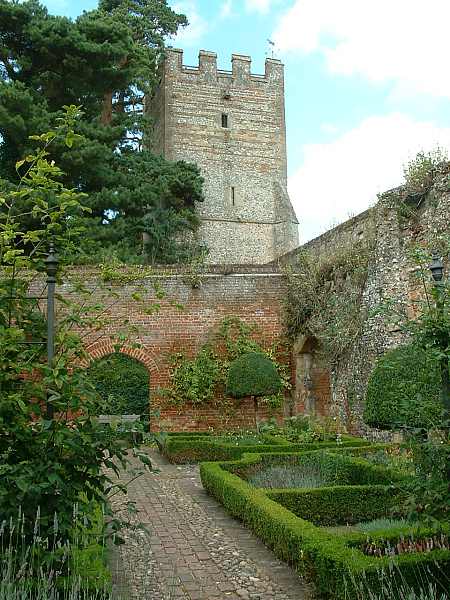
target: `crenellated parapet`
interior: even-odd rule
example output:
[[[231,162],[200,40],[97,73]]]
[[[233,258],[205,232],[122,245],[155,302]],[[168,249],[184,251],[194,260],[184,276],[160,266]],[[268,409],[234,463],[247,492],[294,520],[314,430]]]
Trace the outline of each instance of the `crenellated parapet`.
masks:
[[[166,51],[166,61],[165,66],[166,70],[170,72],[172,76],[183,75],[196,76],[204,80],[212,82],[218,82],[221,80],[231,80],[237,84],[246,84],[250,82],[266,84],[274,82],[277,86],[284,77],[284,65],[279,59],[267,58],[265,62],[265,70],[264,74],[256,74],[251,72],[251,66],[252,60],[250,56],[238,54],[232,54],[231,60],[232,66],[232,71],[217,68],[217,53],[200,49],[199,54],[198,65],[185,65],[183,62],[183,49],[169,48]]]

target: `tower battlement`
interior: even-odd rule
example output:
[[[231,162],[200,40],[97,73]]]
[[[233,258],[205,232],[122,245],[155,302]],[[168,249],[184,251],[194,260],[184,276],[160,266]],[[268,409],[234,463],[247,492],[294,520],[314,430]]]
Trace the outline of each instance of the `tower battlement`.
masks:
[[[255,74],[251,72],[251,64],[252,60],[250,56],[238,54],[232,54],[231,60],[232,64],[232,70],[230,71],[217,68],[217,54],[214,52],[200,50],[198,64],[197,66],[185,65],[183,62],[183,50],[171,48],[167,50],[166,66],[175,76],[175,72],[193,75],[197,74],[200,77],[208,79],[212,81],[221,79],[238,81],[243,82],[248,81],[259,82],[263,84],[274,83],[279,86],[280,79],[283,80],[284,76],[284,65],[280,60],[266,57],[264,74]]]
[[[269,262],[298,246],[297,220],[287,193],[287,176],[284,101],[284,67],[280,60],[266,58],[264,76],[251,73],[251,57],[233,53],[231,71],[217,69],[217,53],[200,50],[198,66],[183,65],[183,50],[168,48],[161,70],[161,82],[150,104],[150,110],[154,120],[153,150],[171,160],[183,160],[197,163],[205,180],[205,201],[197,207],[202,223],[199,235],[210,251],[209,261],[218,264],[228,263],[259,264]]]

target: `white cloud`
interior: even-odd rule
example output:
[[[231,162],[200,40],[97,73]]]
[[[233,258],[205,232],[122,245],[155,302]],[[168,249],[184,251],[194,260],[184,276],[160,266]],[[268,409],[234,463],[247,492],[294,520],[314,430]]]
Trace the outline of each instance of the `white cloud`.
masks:
[[[200,15],[197,4],[195,0],[182,0],[175,3],[172,8],[175,12],[185,14],[190,24],[185,28],[181,28],[177,34],[173,39],[173,43],[183,44],[183,46],[195,46],[206,32],[208,28],[208,25],[205,19]]]
[[[329,135],[334,135],[338,133],[340,128],[336,125],[332,123],[322,123],[320,126],[321,131],[326,134]]]
[[[224,0],[224,1],[220,9],[219,15],[221,19],[224,19],[229,17],[232,16],[233,8],[233,0]]]
[[[373,116],[365,119],[355,128],[345,133],[329,143],[305,145],[304,149],[304,160],[301,166],[289,180],[289,191],[300,222],[301,238],[305,241],[321,234],[332,225],[342,222],[352,215],[359,213],[375,203],[377,193],[385,191],[402,183],[403,177],[403,166],[421,150],[432,150],[438,145],[450,151],[450,128],[441,128],[430,122],[419,122],[399,112],[383,116]]]
[[[450,37],[448,33],[448,25],[450,21],[450,2],[446,0],[393,0],[295,0],[293,6],[282,17],[273,35],[274,40],[282,51],[298,51],[304,53],[320,52],[324,57],[330,70],[335,73],[345,75],[361,75],[374,82],[392,81],[403,88],[440,97],[450,97],[450,78],[448,74],[448,58],[450,54]]]
[[[252,11],[258,12],[262,14],[266,14],[271,9],[272,0],[246,0],[245,4],[247,10]]]

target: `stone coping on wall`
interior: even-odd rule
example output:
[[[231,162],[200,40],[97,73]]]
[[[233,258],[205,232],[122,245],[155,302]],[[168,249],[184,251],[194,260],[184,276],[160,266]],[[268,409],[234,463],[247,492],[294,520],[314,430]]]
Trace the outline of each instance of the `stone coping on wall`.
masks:
[[[123,272],[132,271],[137,274],[140,268],[144,277],[183,277],[191,275],[193,272],[198,273],[201,277],[216,276],[246,276],[250,275],[259,276],[276,276],[280,277],[284,276],[277,264],[272,263],[261,265],[213,265],[209,264],[196,269],[189,265],[182,265],[178,266],[168,265],[121,265],[117,267],[116,271]],[[91,274],[97,274],[103,265],[75,265],[69,268],[73,272]]]
[[[369,208],[329,230],[283,255],[271,263],[268,264],[279,268],[284,265],[292,264],[299,252],[306,250],[312,250],[326,245],[334,239],[345,235],[360,227],[369,219],[372,214],[373,209]],[[364,237],[364,231],[363,229],[360,236]]]

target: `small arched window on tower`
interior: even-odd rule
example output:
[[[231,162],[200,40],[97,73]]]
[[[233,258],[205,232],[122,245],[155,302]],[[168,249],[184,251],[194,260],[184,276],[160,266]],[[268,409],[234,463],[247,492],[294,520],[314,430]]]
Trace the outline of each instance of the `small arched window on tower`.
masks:
[[[227,113],[222,113],[221,118],[222,127],[225,128],[229,128],[229,118]]]

